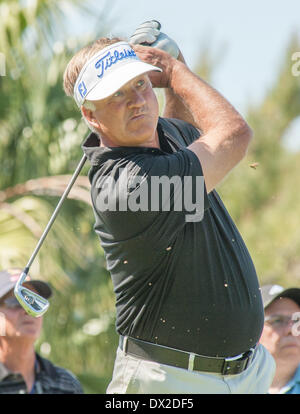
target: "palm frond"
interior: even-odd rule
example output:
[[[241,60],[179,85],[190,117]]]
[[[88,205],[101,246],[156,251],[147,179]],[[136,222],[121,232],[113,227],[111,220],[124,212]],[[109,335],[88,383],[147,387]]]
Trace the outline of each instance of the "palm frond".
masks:
[[[40,195],[61,196],[65,190],[71,178],[71,175],[59,176],[43,177],[36,179],[29,180],[24,183],[18,184],[12,187],[9,187],[4,190],[0,191],[0,209],[3,203],[9,199],[31,193],[36,195]],[[90,195],[90,185],[87,177],[78,177],[71,190],[68,196],[68,198],[82,201],[88,204],[91,204]]]

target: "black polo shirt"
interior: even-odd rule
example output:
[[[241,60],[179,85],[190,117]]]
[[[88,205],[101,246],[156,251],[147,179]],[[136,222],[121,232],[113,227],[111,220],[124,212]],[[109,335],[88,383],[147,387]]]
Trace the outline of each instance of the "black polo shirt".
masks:
[[[92,133],[84,144],[83,148],[92,165],[89,176],[92,187],[91,193],[95,216],[95,229],[105,253],[108,269],[111,274],[115,292],[117,313],[116,326],[117,332],[144,340],[204,355],[229,357],[242,353],[256,344],[259,340],[263,325],[263,307],[255,268],[241,236],[216,191],[204,194],[204,218],[200,221],[187,221],[186,217],[191,210],[175,208],[179,190],[184,194],[185,188],[174,187],[167,196],[170,203],[168,212],[164,208],[166,200],[160,202],[156,211],[137,210],[140,200],[136,194],[153,194],[152,180],[156,177],[182,177],[195,177],[189,183],[189,191],[195,201],[199,183],[195,178],[203,176],[201,165],[196,155],[185,147],[199,136],[198,130],[183,121],[160,118],[158,124],[160,149],[133,147],[100,148],[97,136]],[[145,193],[141,191],[141,184],[149,184]],[[111,204],[105,204],[109,197]],[[110,207],[105,212],[105,205]]]

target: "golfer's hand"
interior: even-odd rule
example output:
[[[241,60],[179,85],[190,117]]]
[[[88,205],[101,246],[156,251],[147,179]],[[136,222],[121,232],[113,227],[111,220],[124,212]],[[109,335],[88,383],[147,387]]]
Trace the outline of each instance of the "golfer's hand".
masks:
[[[160,31],[161,25],[158,21],[154,20],[150,20],[152,21],[147,21],[139,25],[133,34],[130,38],[129,42],[134,45],[140,44],[141,45],[149,46],[160,49],[165,51],[175,58],[177,59],[180,52],[178,46],[175,41],[165,34]]]
[[[152,83],[153,87],[160,88],[168,88],[171,86],[171,82],[174,71],[178,69],[178,65],[182,65],[184,64],[174,58],[168,53],[164,51],[159,49],[146,46],[137,45],[133,45],[133,48],[140,59],[150,64],[161,68],[163,72],[154,71],[148,73],[150,79]]]

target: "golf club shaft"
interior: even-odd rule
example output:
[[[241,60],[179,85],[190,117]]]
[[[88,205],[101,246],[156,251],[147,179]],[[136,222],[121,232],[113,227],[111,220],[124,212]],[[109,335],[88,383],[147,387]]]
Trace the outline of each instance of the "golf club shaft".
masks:
[[[67,187],[64,192],[53,213],[43,233],[26,266],[23,271],[21,278],[19,282],[22,284],[26,277],[29,271],[30,267],[34,260],[44,241],[51,227],[55,220],[62,205],[64,201],[68,195],[72,187],[84,165],[87,158],[85,154],[81,160],[76,169]]]

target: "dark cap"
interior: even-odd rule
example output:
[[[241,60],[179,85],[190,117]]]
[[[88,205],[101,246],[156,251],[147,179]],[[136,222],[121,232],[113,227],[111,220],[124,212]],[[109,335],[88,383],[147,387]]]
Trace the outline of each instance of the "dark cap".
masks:
[[[21,274],[23,270],[18,268],[10,268],[12,269],[0,270],[0,299],[12,289],[13,289]],[[40,280],[32,280],[29,274],[24,281],[27,282],[36,289],[38,293],[42,296],[47,299],[52,295],[52,290],[47,283]]]
[[[279,285],[274,284],[276,285],[268,284],[270,285],[265,285],[261,287],[261,291],[264,308],[265,308],[277,299],[282,298],[289,298],[296,302],[300,308],[300,288],[296,288],[294,287],[286,289]]]

